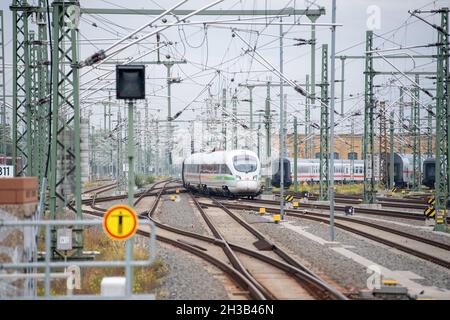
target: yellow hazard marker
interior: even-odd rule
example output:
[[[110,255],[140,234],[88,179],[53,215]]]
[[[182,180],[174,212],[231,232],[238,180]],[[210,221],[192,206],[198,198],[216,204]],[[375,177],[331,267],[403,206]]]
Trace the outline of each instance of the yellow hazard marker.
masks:
[[[398,285],[401,283],[397,280],[385,279],[387,280],[383,280],[383,284],[386,285],[391,285],[389,286]]]
[[[170,196],[170,200],[175,201],[177,200],[177,197],[175,195],[171,195],[173,196]]]
[[[137,229],[138,225],[138,221],[136,213],[132,208],[128,206],[123,204],[119,204],[109,208],[104,216],[103,221],[103,228],[106,234],[111,238],[115,240],[126,240],[133,236]]]
[[[281,218],[280,214],[274,214],[272,218],[274,219],[272,220],[276,223],[280,223],[278,222],[282,219]]]
[[[293,201],[293,208],[296,209],[299,207],[299,202],[295,201],[294,203]]]
[[[259,208],[259,213],[260,215],[264,215],[266,212],[266,208]]]

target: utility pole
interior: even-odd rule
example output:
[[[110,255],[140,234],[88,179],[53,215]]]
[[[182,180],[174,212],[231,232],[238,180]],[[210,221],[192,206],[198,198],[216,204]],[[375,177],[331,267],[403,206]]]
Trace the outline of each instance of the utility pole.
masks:
[[[232,104],[233,124],[233,150],[235,150],[239,147],[238,146],[237,140],[238,142],[237,135],[237,90],[236,88],[232,97]]]
[[[373,63],[373,55],[371,52],[373,49],[373,31],[366,31],[366,50],[365,73],[365,107],[364,130],[363,157],[364,163],[364,193],[363,202],[366,203],[372,204],[376,203],[376,189],[375,184],[374,161],[374,117],[373,117],[375,105],[373,89],[374,74]]]
[[[260,132],[261,126],[261,113],[259,113],[258,117],[258,121],[257,138],[257,151],[258,159],[262,160],[261,159],[261,136]]]
[[[427,134],[428,132],[427,141],[427,157],[430,158],[433,156],[433,151],[432,153],[433,146],[432,148],[433,140],[433,116],[435,116],[432,111],[433,107],[434,106],[430,105],[428,106],[427,115]]]
[[[270,168],[271,164],[271,109],[270,86],[271,86],[270,82],[271,81],[267,82],[267,94],[265,104],[265,113],[266,143],[266,163],[267,173],[265,181],[265,192],[267,192],[271,189],[270,185],[271,183],[271,179],[269,173],[271,172]]]
[[[312,145],[314,138],[314,137],[309,135],[311,135],[311,126],[310,105],[310,99],[306,96],[305,103],[305,135],[304,133],[305,138],[304,153],[304,158],[312,158]],[[310,92],[309,80],[309,76],[307,73],[306,78],[306,88],[307,92]]]
[[[298,168],[297,169],[298,161],[298,142],[297,123],[297,117],[294,117],[294,162],[294,192],[297,193],[298,191],[298,176],[297,172]]]
[[[449,28],[449,23],[448,19],[449,11],[448,7],[440,9],[441,17],[441,31],[438,30],[438,43],[443,44],[437,47],[436,109],[436,128],[435,151],[436,157],[435,174],[436,182],[435,180],[436,218],[435,231],[447,231],[446,214],[443,219],[439,219],[447,208],[447,203],[449,199],[450,165],[448,151],[449,153],[450,124],[448,110],[448,106],[450,103],[450,84],[448,81],[450,75],[449,70],[449,61],[448,57],[450,36],[448,36]]]
[[[120,104],[118,108],[117,119],[117,141],[118,145],[117,150],[118,150],[117,159],[118,162],[117,167],[117,178],[119,189],[120,190],[122,190],[123,178],[123,165],[122,158],[123,160],[122,153],[122,122]]]
[[[355,182],[354,177],[354,168],[355,170],[354,163],[355,158],[354,141],[354,135],[355,137],[354,127],[355,121],[353,116],[351,123],[351,141],[350,152],[352,155],[351,159],[350,160],[350,166],[351,180],[353,184]]]
[[[328,44],[322,44],[322,66],[321,89],[321,110],[320,133],[320,159],[319,170],[320,182],[319,197],[320,201],[325,201],[329,199],[329,192],[328,192],[330,180],[329,173],[329,161],[328,161],[330,154],[329,146],[328,142],[330,135],[328,117],[329,119],[328,92]]]
[[[14,164],[19,156],[22,160],[23,166],[18,172],[15,164],[13,167],[14,176],[30,175],[31,153],[32,142],[30,141],[31,135],[31,130],[29,130],[31,125],[30,108],[27,104],[30,104],[31,93],[30,86],[31,82],[30,75],[29,52],[29,18],[33,10],[31,6],[28,5],[27,1],[14,0],[10,8],[13,12],[12,16],[13,24],[13,36],[12,40],[13,50],[13,78],[12,82],[13,86],[13,94],[12,105],[13,109],[12,122],[12,158]],[[19,68],[21,64],[24,68]]]
[[[399,130],[400,136],[400,140],[404,139],[404,129],[403,125],[404,117],[404,89],[402,86],[399,88],[400,92],[400,96],[398,106],[399,104],[399,108],[400,128],[400,132]],[[403,154],[404,152],[403,144],[404,143],[400,142],[399,150],[400,154]]]
[[[77,17],[71,16],[74,20],[67,24],[66,17],[69,16],[68,7],[80,5],[77,1],[53,2],[53,50],[52,81],[53,87],[52,92],[53,96],[52,103],[52,131],[51,144],[49,197],[50,219],[55,220],[57,214],[72,201],[75,203],[76,220],[82,220],[81,201],[81,176],[80,153],[80,116],[79,93],[79,70],[77,65],[78,57],[78,49],[77,44],[78,32]],[[83,253],[83,229],[79,226],[74,226],[76,256],[81,257]],[[55,258],[56,238],[56,230],[52,229],[52,252]],[[64,183],[74,186],[74,191],[62,189],[58,190]],[[62,159],[64,164],[59,171],[58,165],[58,159]],[[62,200],[62,206],[57,206],[57,199]],[[72,139],[66,138],[69,131],[72,135]],[[72,66],[67,69],[67,65]]]
[[[280,210],[281,220],[283,221],[285,220],[284,207],[284,168],[285,150],[284,145],[285,141],[284,132],[284,104],[283,98],[285,98],[283,91],[283,79],[284,78],[280,77],[280,127],[279,131],[280,139],[279,143],[280,149],[279,153],[280,165]],[[283,27],[281,23],[280,26],[280,73],[282,74],[284,73],[283,52]],[[280,17],[280,23],[282,20]]]
[[[389,189],[395,188],[394,187],[394,160],[395,162],[394,155],[394,111],[391,111],[390,122],[390,147],[389,176]]]
[[[223,88],[222,91],[222,131],[223,145],[223,149],[226,150],[227,150],[227,121],[225,120],[227,115],[226,113],[227,109],[226,96],[226,88]]]
[[[329,173],[330,183],[329,187],[330,213],[330,220],[329,233],[330,241],[334,241],[334,123],[335,101],[335,54],[336,50],[335,46],[336,38],[336,26],[334,25],[336,22],[336,0],[332,0],[332,21],[333,25],[331,28],[331,68],[330,79],[331,83],[330,92],[331,107],[330,114],[330,144],[329,149],[331,153],[330,163],[329,168]]]
[[[420,131],[420,107],[419,102],[420,96],[420,91],[416,86],[413,90],[413,96],[414,98],[412,102],[413,114],[412,122],[413,146],[413,190],[416,191],[418,190],[421,184],[421,160],[420,139],[421,138]],[[415,77],[415,82],[419,85],[419,76],[417,73]]]
[[[0,144],[0,154],[7,156],[7,145],[9,138],[9,133],[6,127],[6,95],[5,64],[5,53],[4,48],[5,44],[4,39],[4,19],[3,10],[0,10],[0,29],[1,27],[0,34],[0,47],[1,45],[0,52],[0,65],[2,69],[2,73],[0,78],[1,82],[0,86],[1,90],[1,106],[0,112],[1,110]]]
[[[387,163],[388,161],[387,156],[388,152],[387,145],[387,125],[386,110],[386,106],[385,101],[380,101],[379,104],[379,163],[379,167],[380,173],[379,171],[380,180],[386,188],[389,184],[388,177],[388,168]]]
[[[345,73],[345,62],[346,58],[345,56],[341,56],[340,58],[341,62],[341,117],[345,116],[344,115],[344,106],[345,96],[344,91]]]
[[[128,168],[128,203],[129,207],[133,208],[134,204],[134,187],[135,183],[134,166],[135,143],[134,136],[134,104],[131,99],[128,103]],[[127,260],[132,260],[133,252],[133,239],[127,239],[126,242],[126,252]],[[133,269],[128,263],[125,268],[126,279],[133,279]],[[132,293],[133,284],[132,281],[127,281],[126,288],[127,294],[129,297]]]

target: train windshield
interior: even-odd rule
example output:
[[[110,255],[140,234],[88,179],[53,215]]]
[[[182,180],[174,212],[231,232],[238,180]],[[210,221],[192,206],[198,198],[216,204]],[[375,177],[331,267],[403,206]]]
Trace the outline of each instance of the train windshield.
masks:
[[[257,160],[255,157],[247,155],[241,155],[233,157],[233,164],[235,169],[239,172],[246,172],[244,173],[252,172],[256,171],[257,167]]]

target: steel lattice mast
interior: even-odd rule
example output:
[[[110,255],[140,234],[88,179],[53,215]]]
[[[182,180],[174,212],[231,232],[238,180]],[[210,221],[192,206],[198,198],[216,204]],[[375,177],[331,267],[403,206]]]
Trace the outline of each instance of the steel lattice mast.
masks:
[[[435,183],[436,203],[436,220],[442,211],[446,208],[449,195],[450,163],[448,162],[450,149],[448,146],[450,137],[449,133],[448,108],[450,96],[449,67],[449,35],[448,8],[444,8],[440,10],[441,12],[441,27],[444,32],[438,31],[438,43],[443,44],[437,47],[437,70],[436,115],[436,133],[435,148],[436,158],[435,175],[436,179]],[[445,224],[436,223],[435,230],[445,231]]]
[[[329,139],[329,122],[328,120],[329,116],[328,77],[328,44],[322,44],[322,72],[320,88],[321,86],[321,110],[320,133],[320,163],[319,167],[320,179],[320,192],[319,197],[322,202],[328,199],[329,173],[329,164],[328,159],[332,150],[329,150],[328,137]]]
[[[52,34],[53,41],[52,64],[52,127],[50,169],[50,196],[49,203],[51,219],[55,219],[57,214],[61,213],[64,207],[68,206],[76,212],[77,219],[82,219],[81,204],[81,178],[80,155],[80,121],[78,69],[77,56],[77,39],[76,10],[80,8],[78,1],[55,1],[52,5],[53,9]],[[82,229],[77,227],[73,230],[76,232],[74,249],[76,249],[76,255],[81,255],[83,246],[82,239]],[[55,238],[53,237],[52,247],[55,247]]]

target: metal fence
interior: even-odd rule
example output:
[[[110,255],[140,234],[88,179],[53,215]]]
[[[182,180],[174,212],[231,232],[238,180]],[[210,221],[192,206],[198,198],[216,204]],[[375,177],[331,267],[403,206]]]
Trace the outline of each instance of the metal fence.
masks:
[[[72,286],[68,285],[68,295],[62,296],[50,296],[50,282],[52,278],[66,278],[68,284],[78,282],[79,272],[80,268],[99,268],[110,267],[123,268],[127,269],[137,267],[149,267],[154,263],[156,256],[156,228],[152,220],[139,220],[139,226],[146,225],[150,226],[150,233],[148,249],[149,258],[146,260],[133,260],[132,254],[132,250],[126,250],[126,256],[125,260],[110,261],[51,261],[51,231],[52,227],[71,226],[97,226],[102,225],[102,220],[51,220],[46,221],[40,220],[36,221],[30,220],[0,220],[0,234],[3,228],[10,228],[43,227],[45,231],[45,260],[41,262],[22,262],[0,263],[0,270],[20,270],[27,269],[28,273],[6,273],[0,274],[0,281],[8,279],[44,279],[44,296],[31,295],[8,297],[0,297],[0,299],[122,299],[154,299],[154,295],[133,295],[131,290],[133,281],[132,273],[125,271],[127,288],[125,295],[117,296],[77,295],[71,295]],[[64,272],[56,273],[50,273],[53,268],[66,268]],[[36,268],[44,268],[45,272],[40,274],[36,272]],[[134,242],[134,237],[126,241]]]

